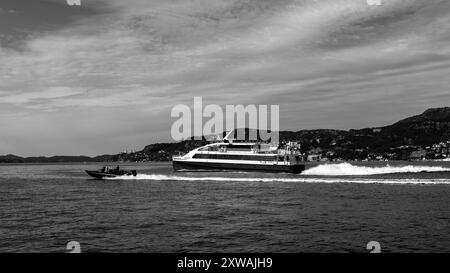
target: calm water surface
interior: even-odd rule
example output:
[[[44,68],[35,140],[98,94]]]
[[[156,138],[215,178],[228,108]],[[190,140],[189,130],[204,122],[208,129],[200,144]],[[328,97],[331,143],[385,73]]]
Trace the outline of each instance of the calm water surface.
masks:
[[[0,252],[66,252],[67,241],[79,241],[83,252],[368,252],[365,245],[370,241],[379,241],[383,252],[450,252],[450,162],[437,163],[398,163],[391,167],[403,173],[390,174],[391,169],[380,171],[383,166],[342,164],[337,167],[315,169],[312,175],[273,174],[240,172],[222,173],[174,173],[168,163],[127,165],[141,173],[136,179],[100,181],[91,179],[84,173],[84,169],[97,169],[102,165],[0,165]],[[418,167],[434,172],[421,172]],[[359,175],[346,176],[350,171]]]

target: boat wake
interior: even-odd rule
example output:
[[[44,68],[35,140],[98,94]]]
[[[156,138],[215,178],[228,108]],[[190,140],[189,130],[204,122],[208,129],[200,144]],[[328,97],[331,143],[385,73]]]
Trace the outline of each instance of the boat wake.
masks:
[[[415,166],[411,165],[405,166],[391,166],[389,165],[381,167],[356,166],[349,163],[341,163],[337,164],[325,164],[321,165],[305,170],[301,175],[328,176],[362,176],[382,174],[410,173],[433,172],[450,172],[450,168],[448,168],[437,166]]]
[[[231,182],[275,182],[298,183],[351,183],[374,184],[445,184],[450,185],[450,179],[367,179],[359,178],[355,179],[351,178],[318,178],[312,177],[282,178],[271,178],[257,177],[253,178],[243,177],[195,177],[171,175],[159,174],[139,174],[135,177],[131,176],[126,176],[111,178],[107,178],[107,180],[134,180],[157,181],[193,181],[198,182],[202,181]]]

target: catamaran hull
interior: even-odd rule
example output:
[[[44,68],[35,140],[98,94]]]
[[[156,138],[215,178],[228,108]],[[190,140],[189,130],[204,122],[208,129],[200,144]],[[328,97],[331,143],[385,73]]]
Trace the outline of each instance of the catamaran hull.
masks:
[[[250,171],[271,172],[294,173],[302,173],[305,169],[305,165],[301,164],[292,165],[262,164],[249,164],[227,163],[205,162],[181,161],[173,161],[173,167],[175,171],[224,171],[229,170]]]

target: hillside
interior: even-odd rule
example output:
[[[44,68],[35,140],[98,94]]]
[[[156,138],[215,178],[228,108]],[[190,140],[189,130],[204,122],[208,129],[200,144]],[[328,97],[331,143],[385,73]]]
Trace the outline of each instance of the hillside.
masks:
[[[91,162],[102,162],[110,160],[113,157],[110,155],[106,155],[93,157],[81,156],[64,156],[42,157],[23,157],[12,155],[6,155],[4,156],[0,156],[0,163],[70,163],[75,163],[80,162],[78,163]]]
[[[355,160],[370,159],[380,157],[397,160],[409,159],[411,153],[439,143],[450,140],[450,107],[430,109],[422,114],[405,119],[385,127],[344,130],[320,129],[316,130],[284,131],[280,132],[280,142],[296,141],[302,144],[302,151],[306,154],[319,154],[331,159]],[[185,152],[205,144],[205,141],[185,141],[177,143],[164,143],[149,145],[139,152],[132,154],[123,154],[112,157],[116,160],[125,161],[169,161],[172,155]],[[430,150],[431,158],[436,157],[436,150]],[[442,155],[446,150],[438,149]]]
[[[450,107],[430,109],[419,115],[407,118],[385,127],[343,130],[319,129],[321,130],[280,131],[280,142],[296,141],[302,144],[302,151],[306,154],[319,154],[330,159],[356,160],[380,158],[389,159],[410,159],[411,154],[425,158],[442,158],[449,154],[450,145],[445,144],[450,140]],[[206,141],[188,140],[182,142],[172,143],[159,143],[149,145],[139,152],[100,156],[91,158],[82,156],[74,157],[57,156],[53,157],[38,157],[24,158],[13,155],[0,156],[0,163],[75,162],[125,161],[166,161],[171,159],[172,155],[183,153],[206,144]]]

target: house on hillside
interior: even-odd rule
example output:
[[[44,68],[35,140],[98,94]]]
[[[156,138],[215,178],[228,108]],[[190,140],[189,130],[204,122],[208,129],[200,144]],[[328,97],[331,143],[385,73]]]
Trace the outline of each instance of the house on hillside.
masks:
[[[310,154],[309,156],[308,154],[307,161],[321,161],[322,157],[322,155],[320,154]]]
[[[425,149],[420,148],[419,150],[411,152],[410,156],[410,160],[425,160],[426,158],[427,153]]]

